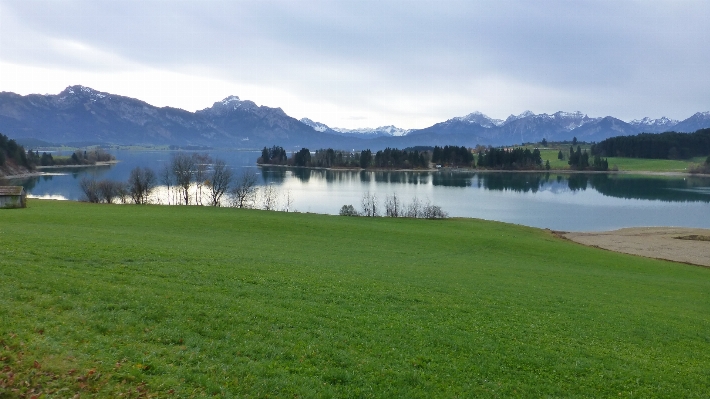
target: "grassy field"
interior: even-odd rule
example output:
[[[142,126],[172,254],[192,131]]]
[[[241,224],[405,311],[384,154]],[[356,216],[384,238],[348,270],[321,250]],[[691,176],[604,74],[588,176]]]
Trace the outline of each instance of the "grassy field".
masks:
[[[649,159],[614,157],[607,157],[610,171],[615,167],[620,171],[641,171],[664,172],[686,172],[692,167],[704,163],[706,157],[698,157],[688,160]],[[540,154],[544,163],[549,160],[552,169],[570,169],[566,159],[562,160],[558,160],[558,149],[543,149]],[[569,153],[569,149],[562,151],[566,157]]]
[[[619,170],[626,171],[647,171],[662,172],[666,171],[677,172],[687,172],[692,167],[704,163],[705,159],[704,157],[699,157],[688,160],[679,160],[647,159],[633,158],[609,157],[608,160],[610,169],[617,165]]]
[[[117,206],[31,200],[28,209],[0,211],[0,399],[43,393],[48,397],[178,397],[208,396],[237,397],[706,397],[710,386],[710,269],[613,253],[570,243],[542,230],[479,220],[453,219],[436,221],[380,218],[374,219],[199,207]]]

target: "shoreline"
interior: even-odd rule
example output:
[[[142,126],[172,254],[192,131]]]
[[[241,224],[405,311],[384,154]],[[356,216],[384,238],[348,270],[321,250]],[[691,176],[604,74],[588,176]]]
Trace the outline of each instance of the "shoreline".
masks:
[[[710,268],[710,241],[688,239],[692,236],[710,237],[710,229],[681,227],[658,227],[635,227],[599,232],[552,232],[555,236],[572,241],[585,246],[599,248],[610,251],[657,259]]]
[[[76,168],[85,168],[103,166],[110,166],[116,164],[121,161],[115,160],[107,161],[97,162],[94,164],[70,165],[61,165],[41,166],[37,166],[36,169],[40,170],[49,169],[53,169]]]
[[[287,168],[334,171],[367,172],[416,172],[420,173],[427,172],[440,172],[444,171],[451,172],[493,173],[541,173],[578,174],[613,174],[636,175],[661,176],[677,176],[675,177],[689,176],[710,177],[710,174],[670,171],[633,171],[621,170],[614,171],[610,170],[606,171],[586,170],[585,171],[565,169],[535,170],[518,170],[496,169],[460,168],[445,167],[434,169],[399,169],[377,168],[365,169],[359,168],[337,167],[333,168],[284,165],[265,164],[257,163],[257,167],[276,167]]]
[[[85,168],[106,166],[110,166],[116,164],[121,161],[117,160],[110,161],[98,162],[94,164],[88,165],[63,165],[41,166],[37,166],[35,171],[27,173],[18,174],[14,175],[0,175],[0,181],[7,180],[12,180],[23,179],[33,177],[39,177],[48,174],[41,170],[61,169],[78,168]]]

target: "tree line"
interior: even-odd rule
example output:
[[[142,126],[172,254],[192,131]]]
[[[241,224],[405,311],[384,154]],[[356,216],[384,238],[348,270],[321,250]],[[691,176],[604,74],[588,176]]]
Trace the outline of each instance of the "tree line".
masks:
[[[38,151],[28,151],[28,158],[33,165],[48,166],[58,166],[87,165],[94,165],[98,162],[106,162],[115,160],[114,156],[100,148],[96,148],[89,150],[77,150],[73,152],[71,156],[54,157],[51,153],[44,152],[40,155]]]
[[[494,148],[490,147],[478,153],[477,167],[496,169],[518,169],[522,170],[539,169],[542,167],[542,160],[540,151],[536,148],[532,151],[527,148]]]
[[[575,152],[574,146],[570,146],[568,163],[572,169],[583,170],[589,170],[608,171],[608,161],[606,158],[602,158],[599,154],[595,154],[590,165],[590,158],[589,154],[586,150],[582,151],[580,146],[578,146]],[[558,158],[561,159],[560,155],[562,150],[558,154]]]
[[[32,170],[34,166],[30,159],[29,160],[23,146],[19,145],[15,140],[9,138],[3,134],[0,133],[0,168],[11,163],[17,166],[26,168]]]
[[[698,156],[707,156],[710,152],[710,128],[699,130],[693,133],[683,133],[669,132],[657,134],[644,133],[631,136],[619,136],[606,139],[592,146],[591,150],[592,154],[603,156],[660,159],[686,159]]]
[[[364,169],[371,168],[416,169],[427,169],[431,157],[427,151],[420,151],[416,149],[404,150],[389,147],[374,154],[369,149],[361,151],[349,151],[335,150],[331,148],[316,150],[313,154],[308,148],[303,148],[287,157],[284,149],[278,146],[274,146],[270,148],[264,147],[261,157],[258,158],[257,163],[262,164],[299,166],[304,167],[319,167],[330,168],[334,167],[351,168],[360,168]]]
[[[286,151],[281,147],[275,146],[270,148],[264,147],[262,154],[257,161],[260,164],[285,165],[307,167],[323,167],[327,168],[336,167],[350,168],[405,169],[428,169],[430,162],[449,167],[473,167],[497,169],[518,169],[523,170],[543,168],[540,149],[506,148],[499,148],[478,146],[475,150],[463,146],[425,147],[401,149],[388,147],[373,154],[371,150],[355,151],[345,151],[335,150],[331,148],[318,150],[313,153],[305,147],[288,157]],[[478,160],[476,163],[475,154],[478,153]]]
[[[474,166],[474,156],[471,150],[463,146],[459,147],[453,146],[445,146],[443,147],[435,146],[432,151],[431,161],[436,164],[439,164],[447,166]]]

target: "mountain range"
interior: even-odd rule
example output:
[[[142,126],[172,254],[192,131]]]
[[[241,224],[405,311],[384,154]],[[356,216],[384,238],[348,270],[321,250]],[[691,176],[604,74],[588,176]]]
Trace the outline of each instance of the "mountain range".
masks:
[[[670,131],[691,132],[710,126],[710,112],[699,112],[682,121],[666,118],[654,119],[646,118],[626,122],[612,116],[591,117],[580,112],[557,112],[553,114],[535,114],[530,111],[510,116],[504,120],[491,118],[479,112],[453,118],[422,129],[402,129],[391,125],[370,129],[353,129],[333,128],[307,118],[299,120],[289,116],[280,108],[257,106],[254,102],[231,96],[215,103],[210,107],[195,112],[169,107],[156,107],[137,99],[101,92],[82,86],[70,86],[57,95],[32,94],[24,96],[9,92],[0,92],[0,132],[21,142],[46,142],[66,144],[124,144],[198,146],[257,149],[266,146],[279,145],[287,149],[310,148],[370,149],[375,150],[387,147],[398,147],[440,145],[506,145],[527,142],[572,140],[573,136],[582,141],[597,142],[613,136]]]

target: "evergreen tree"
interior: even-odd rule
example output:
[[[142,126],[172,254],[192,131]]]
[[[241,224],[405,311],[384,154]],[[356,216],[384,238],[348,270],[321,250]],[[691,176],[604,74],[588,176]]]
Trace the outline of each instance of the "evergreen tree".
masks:
[[[309,150],[305,148],[302,148],[301,150],[297,152],[294,156],[294,165],[297,166],[310,166],[311,160],[311,155]]]
[[[371,150],[367,149],[367,150],[362,151],[360,155],[360,167],[364,169],[368,168],[371,165],[372,161],[372,154]]]

